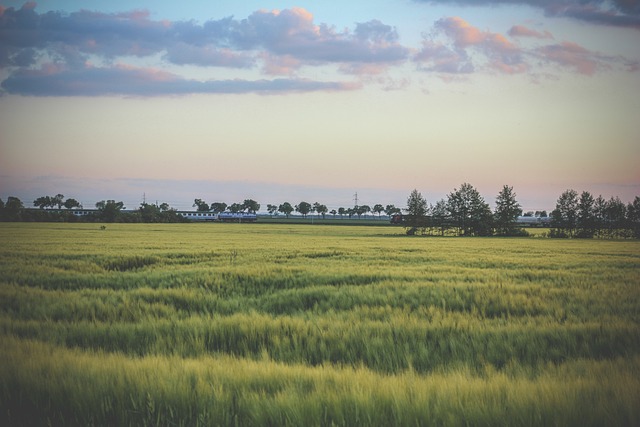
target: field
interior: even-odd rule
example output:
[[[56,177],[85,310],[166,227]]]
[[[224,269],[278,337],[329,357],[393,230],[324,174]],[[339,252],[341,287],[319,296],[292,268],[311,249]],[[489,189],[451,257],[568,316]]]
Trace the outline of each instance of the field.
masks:
[[[565,426],[640,425],[640,241],[558,240],[539,238],[452,238],[403,236],[403,228],[268,224],[112,224],[101,230],[98,224],[0,224],[0,425],[176,425],[275,426],[560,425]]]

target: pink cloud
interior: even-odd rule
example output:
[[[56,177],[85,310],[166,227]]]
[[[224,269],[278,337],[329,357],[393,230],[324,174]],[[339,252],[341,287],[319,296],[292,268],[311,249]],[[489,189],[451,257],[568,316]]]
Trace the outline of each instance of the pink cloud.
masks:
[[[542,33],[524,26],[522,25],[514,25],[509,29],[508,34],[512,37],[528,37],[542,39],[554,39],[553,35],[549,32],[545,31]]]
[[[483,31],[471,25],[466,21],[459,17],[450,17],[439,20],[435,25],[446,34],[453,39],[456,46],[463,48],[471,46],[480,46],[497,50],[517,50],[516,46],[507,40],[503,35],[487,31]]]
[[[440,48],[438,56],[448,62],[450,66],[455,64],[456,56],[462,61],[469,62],[469,57],[466,53],[466,49],[473,48],[477,49],[485,55],[488,59],[490,67],[501,72],[511,74],[526,72],[529,68],[523,59],[523,51],[501,34],[488,31],[483,31],[473,26],[460,17],[449,17],[436,21],[436,27],[452,40],[455,48],[446,56],[446,51]],[[426,54],[424,47],[418,57]]]
[[[470,59],[464,50],[458,49],[452,49],[441,43],[434,42],[429,40],[424,40],[422,49],[416,55],[414,59],[418,62],[423,65],[425,71],[433,71],[441,73],[454,74],[464,74],[473,72],[474,68]]]
[[[272,55],[266,52],[261,55],[263,63],[263,72],[268,75],[292,75],[302,66],[302,62],[294,57],[289,55]]]
[[[544,60],[553,62],[564,67],[573,68],[577,73],[588,75],[593,75],[602,64],[603,57],[596,53],[590,51],[574,42],[562,42],[557,44],[540,47],[536,50]]]

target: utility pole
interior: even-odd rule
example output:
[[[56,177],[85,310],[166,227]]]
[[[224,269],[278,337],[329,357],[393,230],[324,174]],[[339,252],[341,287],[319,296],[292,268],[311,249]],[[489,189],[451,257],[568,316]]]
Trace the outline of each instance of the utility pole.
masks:
[[[358,195],[357,191],[354,195],[354,199],[355,205],[354,205],[357,209],[358,205]]]

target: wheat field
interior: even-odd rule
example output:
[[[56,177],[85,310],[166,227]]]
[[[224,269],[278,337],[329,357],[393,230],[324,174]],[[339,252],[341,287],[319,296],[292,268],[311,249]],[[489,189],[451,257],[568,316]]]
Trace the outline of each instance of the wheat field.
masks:
[[[564,425],[640,425],[640,242],[533,238],[450,238],[405,236],[402,228],[269,224],[114,224],[102,229],[97,224],[0,224],[0,420],[5,425],[148,425],[293,426]]]

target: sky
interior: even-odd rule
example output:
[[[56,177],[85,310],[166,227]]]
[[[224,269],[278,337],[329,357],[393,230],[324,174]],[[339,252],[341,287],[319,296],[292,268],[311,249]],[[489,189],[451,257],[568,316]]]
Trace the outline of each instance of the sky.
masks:
[[[30,2],[0,0],[0,199],[17,196],[28,206],[39,196],[60,194],[80,200],[86,209],[107,198],[122,201],[131,209],[143,202],[166,202],[177,209],[191,209],[194,198],[229,204],[251,198],[263,205],[305,201],[325,203],[330,209],[353,206],[356,192],[359,204],[403,206],[414,187],[433,205],[467,181],[478,189],[490,205],[504,185],[512,186],[524,210],[552,210],[562,191],[569,189],[631,201],[640,194],[640,4],[639,0],[371,0],[365,3],[337,1],[188,1],[113,0],[108,2],[70,0]]]

